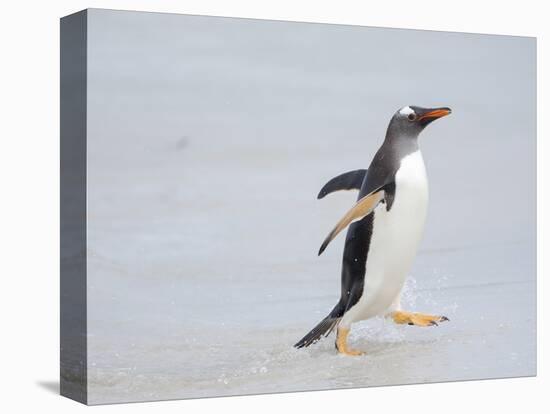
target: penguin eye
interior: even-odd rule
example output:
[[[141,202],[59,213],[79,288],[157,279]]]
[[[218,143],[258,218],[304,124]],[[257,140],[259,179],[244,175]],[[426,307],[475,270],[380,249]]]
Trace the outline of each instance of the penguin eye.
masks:
[[[416,114],[414,113],[410,113],[407,118],[408,118],[409,121],[415,121],[416,119]]]

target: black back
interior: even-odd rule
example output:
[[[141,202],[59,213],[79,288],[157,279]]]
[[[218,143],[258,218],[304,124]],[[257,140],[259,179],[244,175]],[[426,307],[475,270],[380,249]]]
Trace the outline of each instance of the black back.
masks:
[[[341,280],[341,296],[339,302],[333,311],[333,317],[341,317],[344,313],[358,302],[363,292],[364,281],[366,272],[366,265],[372,234],[375,211],[361,220],[350,225],[347,232],[343,254]],[[408,136],[403,134],[392,135],[391,123],[385,141],[375,155],[369,167],[364,181],[358,196],[358,200],[372,192],[378,189],[384,189],[386,193],[384,201],[387,211],[391,209],[395,196],[395,175],[399,168],[402,158],[418,150],[417,136]]]

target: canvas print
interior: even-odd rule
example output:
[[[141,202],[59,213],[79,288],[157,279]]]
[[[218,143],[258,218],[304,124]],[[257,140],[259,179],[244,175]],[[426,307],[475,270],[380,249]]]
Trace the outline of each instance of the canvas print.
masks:
[[[91,9],[61,19],[61,394],[85,403],[97,404],[381,386],[536,375],[536,42],[535,38]]]

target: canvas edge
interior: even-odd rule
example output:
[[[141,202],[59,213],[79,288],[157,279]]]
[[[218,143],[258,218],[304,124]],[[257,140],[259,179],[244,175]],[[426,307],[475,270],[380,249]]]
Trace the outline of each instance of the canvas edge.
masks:
[[[86,228],[86,174],[87,86],[87,9],[60,19],[60,394],[76,401],[86,404],[88,400],[87,379],[87,291]]]

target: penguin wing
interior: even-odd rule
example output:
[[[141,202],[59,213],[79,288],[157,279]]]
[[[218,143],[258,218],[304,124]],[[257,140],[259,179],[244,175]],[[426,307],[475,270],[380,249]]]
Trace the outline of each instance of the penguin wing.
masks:
[[[385,197],[385,192],[382,186],[375,190],[358,200],[354,207],[350,209],[338,223],[325,239],[320,248],[318,255],[321,255],[328,245],[337,235],[337,234],[351,223],[360,220],[372,212],[376,207]]]
[[[348,172],[347,172],[337,176],[328,181],[322,188],[316,198],[321,199],[327,195],[333,192],[343,190],[360,190],[364,179],[367,173],[367,169],[360,169]]]

